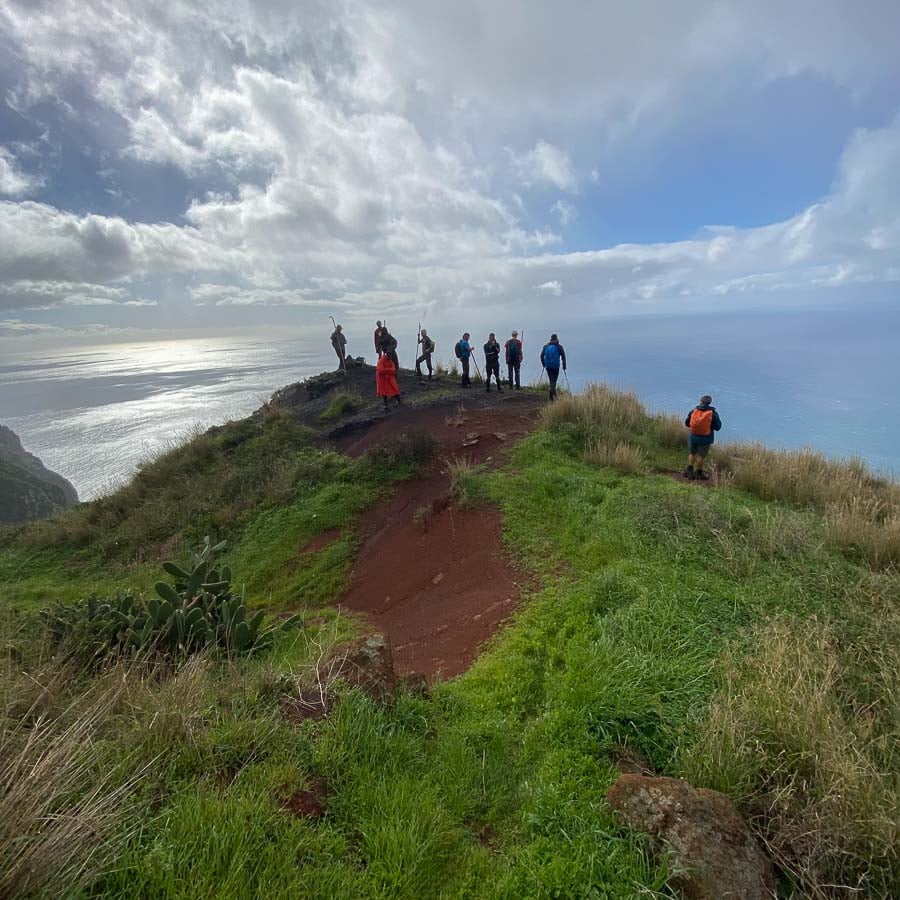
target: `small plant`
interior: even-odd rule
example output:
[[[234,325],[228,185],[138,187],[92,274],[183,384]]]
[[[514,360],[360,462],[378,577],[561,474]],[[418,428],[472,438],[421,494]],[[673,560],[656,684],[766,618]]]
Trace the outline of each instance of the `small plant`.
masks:
[[[276,627],[263,628],[264,610],[250,617],[243,590],[239,596],[232,594],[230,568],[216,564],[215,557],[225,546],[224,541],[213,546],[208,535],[188,571],[171,562],[163,563],[163,569],[174,578],[174,583],[160,581],[154,586],[158,597],[144,601],[131,593],[117,594],[113,599],[101,600],[95,597],[69,606],[60,602],[43,615],[52,644],[68,651],[74,659],[90,668],[112,658],[130,655],[149,661],[177,660],[208,648],[215,648],[232,655],[261,651],[271,646]],[[300,623],[299,617],[295,616],[280,624],[281,630],[290,630]]]
[[[471,504],[479,495],[480,491],[477,482],[477,468],[467,457],[456,457],[449,462],[447,472],[450,477],[450,494],[461,507]]]
[[[342,417],[354,413],[364,404],[359,394],[343,391],[334,394],[328,406],[319,416],[319,421],[325,422],[333,421]]]
[[[433,509],[431,505],[426,504],[418,507],[415,511],[413,516],[413,520],[416,525],[421,527],[423,531],[427,531],[433,517]]]
[[[367,451],[366,456],[369,461],[376,466],[391,469],[401,466],[421,467],[433,459],[439,448],[439,443],[430,433],[421,429],[408,429],[392,438],[389,443],[380,444]]]

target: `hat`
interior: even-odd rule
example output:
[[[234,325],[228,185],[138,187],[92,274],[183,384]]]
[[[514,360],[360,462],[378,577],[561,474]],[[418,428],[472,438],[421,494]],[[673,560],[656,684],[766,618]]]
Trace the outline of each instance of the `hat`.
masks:
[[[518,336],[518,332],[517,330],[513,330],[511,334],[512,334],[513,337],[517,337]]]

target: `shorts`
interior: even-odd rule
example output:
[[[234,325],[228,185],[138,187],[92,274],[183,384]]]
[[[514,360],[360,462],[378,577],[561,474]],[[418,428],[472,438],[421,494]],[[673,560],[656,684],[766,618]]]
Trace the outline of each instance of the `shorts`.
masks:
[[[690,454],[703,458],[706,457],[712,445],[711,443],[699,443],[694,436],[691,436],[689,442]]]

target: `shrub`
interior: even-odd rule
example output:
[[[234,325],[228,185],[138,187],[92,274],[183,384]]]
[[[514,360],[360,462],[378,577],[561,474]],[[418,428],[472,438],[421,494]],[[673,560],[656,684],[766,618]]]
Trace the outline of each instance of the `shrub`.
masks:
[[[433,459],[438,451],[440,444],[429,432],[421,429],[407,429],[392,437],[390,441],[371,448],[366,452],[366,458],[373,467],[391,469],[406,466],[416,469]]]
[[[328,406],[319,416],[319,421],[323,422],[327,422],[335,420],[345,415],[351,414],[361,408],[363,404],[362,398],[358,394],[349,392],[342,391],[334,394]]]
[[[460,506],[470,505],[479,495],[480,491],[477,482],[477,468],[467,457],[455,457],[449,462],[447,471],[450,478],[450,494]]]
[[[683,757],[682,773],[690,780],[729,793],[738,800],[780,866],[800,885],[803,896],[822,897],[856,893],[876,897],[890,896],[900,877],[900,846],[896,811],[900,806],[900,783],[897,778],[900,735],[896,711],[900,695],[900,677],[891,654],[900,641],[900,614],[887,604],[879,615],[866,611],[866,627],[840,636],[827,621],[782,619],[765,624],[754,635],[748,654],[728,654],[722,670],[722,684],[695,745]]]
[[[552,403],[542,409],[542,420],[552,428],[567,425],[581,426],[593,438],[604,436],[626,440],[636,432],[645,428],[648,421],[646,409],[633,392],[619,392],[605,384],[588,384],[582,394],[562,394]]]
[[[212,545],[208,536],[188,572],[169,561],[163,567],[175,579],[174,585],[160,581],[154,586],[159,598],[146,601],[126,592],[103,602],[95,597],[69,606],[61,603],[43,614],[52,645],[61,648],[68,657],[85,666],[94,667],[111,658],[134,656],[144,662],[174,661],[212,647],[220,649],[230,655],[248,653],[268,648],[272,642],[274,628],[262,628],[263,610],[249,619],[244,595],[234,596],[231,590],[231,573],[227,566],[218,567],[215,557],[225,544]],[[288,631],[299,623],[299,616],[285,621],[280,627]]]
[[[653,418],[655,437],[658,444],[666,448],[687,450],[689,432],[681,419],[674,415],[668,414],[657,414]]]
[[[585,454],[585,461],[597,465],[615,468],[627,474],[640,474],[646,470],[647,464],[646,455],[641,448],[623,441],[615,442],[601,440],[593,442]]]

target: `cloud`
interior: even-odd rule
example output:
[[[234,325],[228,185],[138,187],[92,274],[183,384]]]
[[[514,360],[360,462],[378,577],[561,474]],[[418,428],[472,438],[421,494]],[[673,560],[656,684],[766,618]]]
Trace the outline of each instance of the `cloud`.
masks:
[[[550,294],[557,297],[561,296],[563,292],[562,285],[558,280],[552,280],[536,286],[536,290],[540,293]]]
[[[563,150],[541,139],[536,144],[533,149],[522,155],[517,155],[509,151],[512,164],[524,184],[544,183],[551,184],[562,190],[573,193],[577,192],[578,180],[574,167],[567,153]]]
[[[74,191],[42,204],[23,199],[38,185],[7,150],[0,151],[0,189],[21,202],[0,202],[0,309],[133,308],[165,295],[173,305],[208,305],[224,318],[292,306],[315,317],[326,305],[349,317],[480,308],[561,298],[556,309],[573,315],[632,305],[741,302],[810,289],[848,291],[856,284],[893,284],[900,266],[900,127],[896,122],[850,135],[832,187],[782,220],[754,228],[714,227],[660,243],[621,243],[614,234],[577,253],[567,244],[600,218],[590,196],[629,165],[627,136],[654,142],[669,124],[726,104],[735,82],[760,84],[805,73],[858,93],[877,82],[886,96],[897,66],[893,36],[900,21],[897,4],[874,0],[864,16],[835,1],[749,4],[692,0],[663,7],[648,0],[622,5],[480,3],[460,8],[434,0],[279,3],[233,0],[205,4],[94,0],[8,1],[0,7],[0,23],[18,62],[8,99],[26,120],[51,105],[76,136],[81,122],[110,124],[88,130],[104,174],[136,169],[151,185],[177,175],[189,186],[172,213],[150,223],[91,211]],[[577,235],[564,231],[581,216]]]
[[[571,223],[576,221],[578,217],[578,210],[574,205],[563,200],[557,200],[550,209],[550,211],[557,214],[559,218],[561,227],[564,227]]]
[[[43,186],[43,179],[27,174],[20,168],[17,160],[13,153],[0,145],[0,195],[12,197],[21,197]]]

